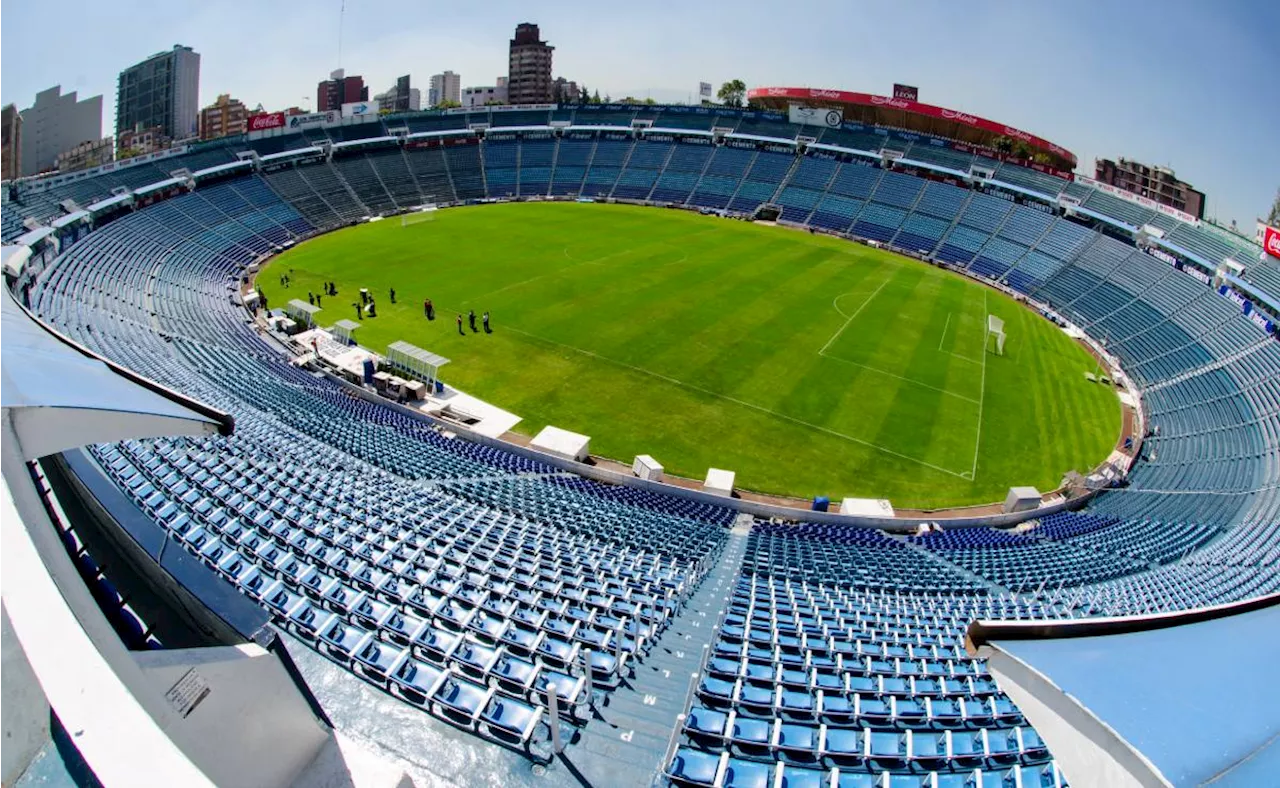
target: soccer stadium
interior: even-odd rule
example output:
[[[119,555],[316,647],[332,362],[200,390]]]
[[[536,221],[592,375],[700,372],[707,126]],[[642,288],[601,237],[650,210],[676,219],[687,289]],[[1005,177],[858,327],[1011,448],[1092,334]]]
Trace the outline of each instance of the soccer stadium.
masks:
[[[10,713],[45,718],[41,757],[90,785],[505,785],[1033,788],[1097,785],[1274,785],[1280,778],[1280,695],[1268,669],[1280,649],[1280,261],[1244,238],[1074,175],[1075,154],[1047,140],[955,110],[837,90],[756,87],[749,107],[553,103],[346,117],[330,113],[79,172],[4,184],[5,679],[35,688],[6,694],[6,755],[34,741],[10,735]],[[1028,140],[1033,159],[997,152],[996,135]]]

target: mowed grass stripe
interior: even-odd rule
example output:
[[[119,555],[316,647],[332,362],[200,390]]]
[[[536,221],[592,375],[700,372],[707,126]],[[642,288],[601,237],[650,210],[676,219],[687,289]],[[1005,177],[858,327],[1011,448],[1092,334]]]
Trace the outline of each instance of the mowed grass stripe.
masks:
[[[1105,457],[1118,432],[1119,412],[1113,393],[1082,378],[1093,362],[1056,328],[992,291],[990,308],[1009,322],[1011,355],[1003,361],[990,356],[977,480],[957,476],[972,465],[977,424],[973,377],[981,372],[985,288],[910,260],[835,239],[672,211],[608,205],[522,204],[444,210],[433,221],[402,229],[394,220],[363,225],[308,241],[276,259],[259,281],[274,307],[334,279],[342,295],[324,301],[320,324],[355,316],[350,304],[361,286],[378,296],[379,318],[364,320],[357,338],[375,351],[400,338],[452,358],[445,380],[524,417],[519,430],[533,435],[547,423],[590,434],[594,451],[627,461],[636,453],[652,453],[673,473],[701,479],[710,465],[734,469],[741,487],[784,494],[887,497],[902,508],[998,501],[1011,483],[1051,487],[1066,469],[1085,469]],[[818,355],[817,351],[848,322],[852,350],[920,382],[912,382]],[[492,311],[495,334],[458,336],[451,310]],[[429,323],[421,315],[422,298],[432,297],[442,318]],[[282,291],[278,275],[292,267],[294,286]],[[401,303],[391,306],[385,292],[394,285]]]

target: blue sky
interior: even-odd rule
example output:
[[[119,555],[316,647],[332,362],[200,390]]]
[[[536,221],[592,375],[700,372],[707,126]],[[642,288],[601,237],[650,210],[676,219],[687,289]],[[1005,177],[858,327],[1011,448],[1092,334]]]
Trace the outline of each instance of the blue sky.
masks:
[[[121,68],[180,42],[202,53],[201,103],[222,92],[271,109],[313,101],[316,82],[340,64],[381,92],[406,72],[423,89],[430,74],[452,68],[467,85],[489,84],[506,69],[506,44],[516,22],[535,21],[555,47],[555,72],[617,97],[630,93],[670,101],[687,96],[699,82],[741,78],[750,86],[811,86],[887,94],[896,80],[921,87],[921,100],[992,118],[1048,138],[1075,152],[1089,175],[1095,156],[1122,156],[1174,167],[1179,175],[1209,193],[1209,215],[1238,221],[1251,233],[1254,218],[1268,209],[1280,183],[1280,104],[1276,93],[1280,62],[1280,4],[1274,0],[1107,2],[853,0],[789,3],[742,0],[734,4],[653,0],[641,3],[552,2],[545,5],[502,1],[426,4],[372,0],[347,0],[342,63],[338,63],[338,0],[211,0],[188,2],[62,0],[55,4],[10,0],[4,4],[0,42],[0,97],[23,108],[51,84],[104,98],[104,132],[113,125],[115,76]]]

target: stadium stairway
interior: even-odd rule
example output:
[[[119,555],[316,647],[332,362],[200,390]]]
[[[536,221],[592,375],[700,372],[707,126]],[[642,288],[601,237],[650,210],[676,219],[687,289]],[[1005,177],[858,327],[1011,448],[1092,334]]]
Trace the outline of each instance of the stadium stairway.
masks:
[[[637,667],[635,675],[619,689],[611,693],[582,732],[574,747],[568,748],[559,760],[572,772],[581,776],[585,785],[649,785],[666,763],[678,724],[672,724],[687,708],[694,680],[706,660],[740,572],[747,545],[748,526],[733,529],[714,570],[709,573],[654,646],[647,659]]]

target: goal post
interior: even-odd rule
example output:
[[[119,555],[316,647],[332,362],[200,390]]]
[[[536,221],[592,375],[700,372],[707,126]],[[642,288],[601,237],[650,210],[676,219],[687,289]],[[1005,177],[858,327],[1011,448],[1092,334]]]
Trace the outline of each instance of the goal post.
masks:
[[[1006,336],[1003,320],[989,313],[987,323],[987,329],[986,352],[992,352],[992,341],[993,337],[995,341],[995,348],[994,352],[998,355],[1004,356]]]
[[[433,221],[437,210],[437,206],[433,204],[421,206],[414,210],[401,214],[401,226],[406,227],[420,223]]]

